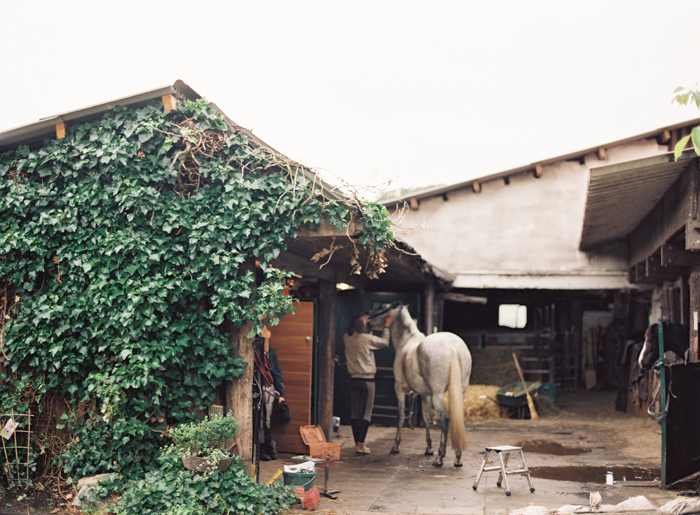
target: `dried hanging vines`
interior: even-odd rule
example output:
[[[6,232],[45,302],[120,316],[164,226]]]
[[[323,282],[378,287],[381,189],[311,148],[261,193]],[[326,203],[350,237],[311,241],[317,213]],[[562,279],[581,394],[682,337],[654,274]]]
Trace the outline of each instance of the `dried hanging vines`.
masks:
[[[197,129],[195,122],[190,117],[177,125],[180,129],[181,140],[178,145],[184,148],[177,153],[171,165],[171,169],[179,160],[178,169],[178,178],[173,190],[182,198],[186,200],[190,198],[191,194],[209,182],[200,172],[200,164],[196,156],[203,155],[213,158],[222,156],[227,135],[223,131],[211,129]]]

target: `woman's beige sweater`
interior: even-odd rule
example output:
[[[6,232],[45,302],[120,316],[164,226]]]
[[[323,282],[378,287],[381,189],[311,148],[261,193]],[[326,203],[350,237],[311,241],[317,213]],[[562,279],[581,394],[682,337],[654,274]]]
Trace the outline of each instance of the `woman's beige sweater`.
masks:
[[[348,371],[352,378],[369,379],[373,379],[376,372],[376,365],[373,350],[377,350],[383,348],[388,347],[390,342],[390,333],[389,328],[385,327],[380,337],[367,333],[356,333],[352,335],[344,334],[345,354]]]

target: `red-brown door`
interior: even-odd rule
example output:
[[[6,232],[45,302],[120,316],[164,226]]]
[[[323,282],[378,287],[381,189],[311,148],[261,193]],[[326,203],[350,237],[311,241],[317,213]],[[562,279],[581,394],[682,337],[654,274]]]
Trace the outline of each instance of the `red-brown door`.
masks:
[[[271,425],[271,436],[277,443],[278,452],[308,454],[308,448],[304,443],[300,434],[300,427],[312,424],[312,410],[314,319],[314,301],[303,301],[296,305],[296,313],[286,315],[277,326],[271,327],[270,345],[277,353],[285,387],[285,399],[290,408],[292,418],[288,424],[281,426]]]

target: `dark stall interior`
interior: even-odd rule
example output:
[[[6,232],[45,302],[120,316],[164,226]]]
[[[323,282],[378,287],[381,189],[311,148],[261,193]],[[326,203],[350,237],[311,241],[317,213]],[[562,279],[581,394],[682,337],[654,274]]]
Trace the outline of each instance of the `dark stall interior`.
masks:
[[[625,391],[629,376],[630,351],[631,343],[640,341],[648,322],[651,297],[650,292],[601,290],[592,291],[510,290],[461,290],[462,294],[486,297],[488,302],[482,304],[445,301],[443,311],[443,330],[456,333],[466,341],[474,360],[472,383],[503,386],[519,379],[512,355],[515,351],[527,381],[538,381],[555,384],[558,390],[592,389],[619,390]]]

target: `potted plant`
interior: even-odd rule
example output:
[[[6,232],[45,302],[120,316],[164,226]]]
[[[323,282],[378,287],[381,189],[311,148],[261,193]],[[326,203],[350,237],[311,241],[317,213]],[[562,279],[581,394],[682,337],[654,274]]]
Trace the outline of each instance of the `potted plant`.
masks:
[[[200,472],[211,472],[216,469],[223,471],[229,467],[234,457],[241,450],[238,440],[227,448],[225,443],[228,439],[235,438],[239,422],[235,421],[232,413],[225,415],[214,414],[206,417],[198,423],[181,424],[169,430],[169,435],[174,445],[179,451],[184,466],[189,470],[194,470]]]

